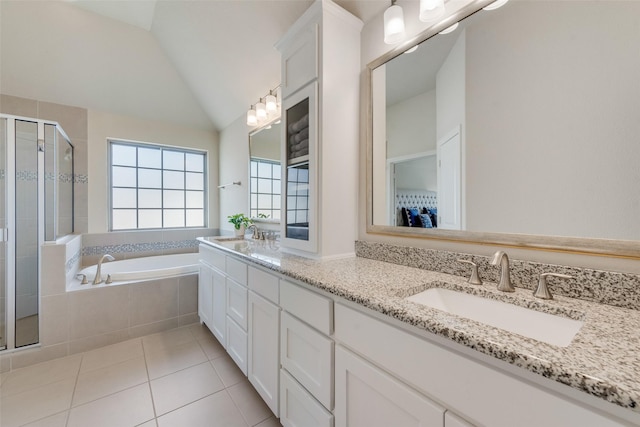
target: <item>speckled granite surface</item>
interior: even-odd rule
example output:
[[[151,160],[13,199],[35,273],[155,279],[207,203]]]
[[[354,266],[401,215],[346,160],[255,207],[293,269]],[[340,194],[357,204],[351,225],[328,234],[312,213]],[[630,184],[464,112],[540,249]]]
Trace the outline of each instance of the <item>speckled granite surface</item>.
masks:
[[[514,293],[503,293],[495,290],[495,283],[485,277],[485,284],[480,287],[467,284],[464,277],[360,257],[326,261],[317,261],[287,254],[252,243],[215,242],[203,237],[202,241],[265,267],[414,326],[428,331],[483,353],[634,411],[640,413],[640,311],[561,296],[547,302],[534,298],[529,289],[518,288]],[[466,292],[584,321],[584,325],[568,347],[557,347],[405,300],[406,297],[432,287],[443,287]],[[442,259],[442,268],[446,267],[447,261]]]

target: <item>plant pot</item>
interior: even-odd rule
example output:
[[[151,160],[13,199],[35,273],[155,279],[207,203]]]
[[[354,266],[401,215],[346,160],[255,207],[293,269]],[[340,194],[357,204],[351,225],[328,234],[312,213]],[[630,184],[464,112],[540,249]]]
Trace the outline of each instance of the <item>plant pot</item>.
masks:
[[[239,229],[235,229],[235,236],[238,237],[243,237],[245,233],[245,226],[243,225],[241,225]]]

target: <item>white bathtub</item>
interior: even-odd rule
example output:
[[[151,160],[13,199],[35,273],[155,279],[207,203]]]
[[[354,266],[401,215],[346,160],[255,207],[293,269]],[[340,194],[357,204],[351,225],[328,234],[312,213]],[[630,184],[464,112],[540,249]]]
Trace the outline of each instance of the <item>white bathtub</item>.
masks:
[[[153,256],[107,262],[102,263],[101,275],[103,282],[100,286],[104,286],[108,275],[110,275],[114,285],[137,281],[163,278],[196,273],[198,272],[198,253],[188,253],[186,254],[180,254]],[[83,269],[78,273],[86,275],[89,285],[79,285],[80,281],[75,279],[69,290],[82,289],[93,286],[92,283],[95,277],[97,265],[93,265]]]

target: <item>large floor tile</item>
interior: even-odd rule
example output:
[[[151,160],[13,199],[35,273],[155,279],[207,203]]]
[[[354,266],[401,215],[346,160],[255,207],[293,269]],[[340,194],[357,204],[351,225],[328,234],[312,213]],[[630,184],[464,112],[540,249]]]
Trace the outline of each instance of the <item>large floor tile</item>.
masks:
[[[159,427],[209,427],[213,426],[236,427],[246,427],[248,426],[227,392],[223,390],[215,394],[209,396],[162,416],[157,419]]]
[[[24,425],[24,427],[65,427],[67,422],[68,416],[69,411],[64,411],[64,412],[47,417],[29,424]]]
[[[203,335],[197,339],[198,342],[207,356],[211,360],[223,356],[227,353],[224,348],[214,336],[210,334],[211,335]]]
[[[73,408],[70,413],[67,427],[133,427],[146,422],[154,418],[154,413],[149,385],[145,383],[92,402]]]
[[[242,372],[228,354],[226,354],[221,357],[211,360],[211,362],[217,373],[224,383],[225,387],[229,387],[238,383],[242,381],[246,378]]]
[[[155,419],[150,421],[149,421],[139,425],[136,427],[157,427],[157,423]]]
[[[205,363],[188,368],[152,381],[151,384],[153,399],[157,415],[161,415],[171,411],[187,404],[224,389],[224,385],[209,362]]]
[[[138,357],[143,356],[142,339],[134,339],[110,345],[84,353],[82,362],[81,371],[82,372],[103,368],[107,366],[115,364]]]
[[[146,366],[144,356],[135,358],[99,369],[80,373],[75,390],[73,400],[72,406],[77,406],[109,395],[132,387],[144,383],[148,381]]]
[[[274,415],[247,379],[235,385],[228,388],[227,391],[236,405],[239,409],[245,420],[251,427],[261,422],[266,420]]]
[[[178,346],[194,341],[195,337],[191,332],[189,327],[183,327],[162,332],[146,336],[142,338],[145,351],[146,354],[152,353],[159,350],[163,350],[171,347]]]
[[[272,417],[256,425],[255,427],[283,427],[275,416]]]
[[[5,396],[0,399],[0,426],[7,427],[21,426],[64,411],[69,409],[71,405],[71,400],[75,383],[75,376],[64,380],[52,383],[20,393]]]
[[[207,361],[208,360],[205,354],[202,350],[197,342],[194,340],[185,344],[158,350],[150,354],[146,353],[147,366],[150,379],[155,379],[178,371]]]
[[[1,396],[6,396],[19,393],[68,378],[75,378],[79,370],[82,357],[81,355],[74,355],[41,363],[27,367],[14,370],[9,373],[2,383],[1,392]]]

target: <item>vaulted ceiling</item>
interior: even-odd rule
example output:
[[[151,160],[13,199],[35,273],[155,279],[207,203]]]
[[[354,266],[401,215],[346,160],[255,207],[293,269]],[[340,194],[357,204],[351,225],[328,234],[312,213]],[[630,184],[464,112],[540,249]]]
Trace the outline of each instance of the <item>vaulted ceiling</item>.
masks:
[[[126,0],[29,1],[0,0],[0,91],[6,94],[179,123],[204,128],[224,129],[246,111],[250,105],[280,82],[280,56],[273,46],[313,2],[309,0]],[[339,4],[366,22],[382,13],[390,2],[381,0],[337,0]]]

